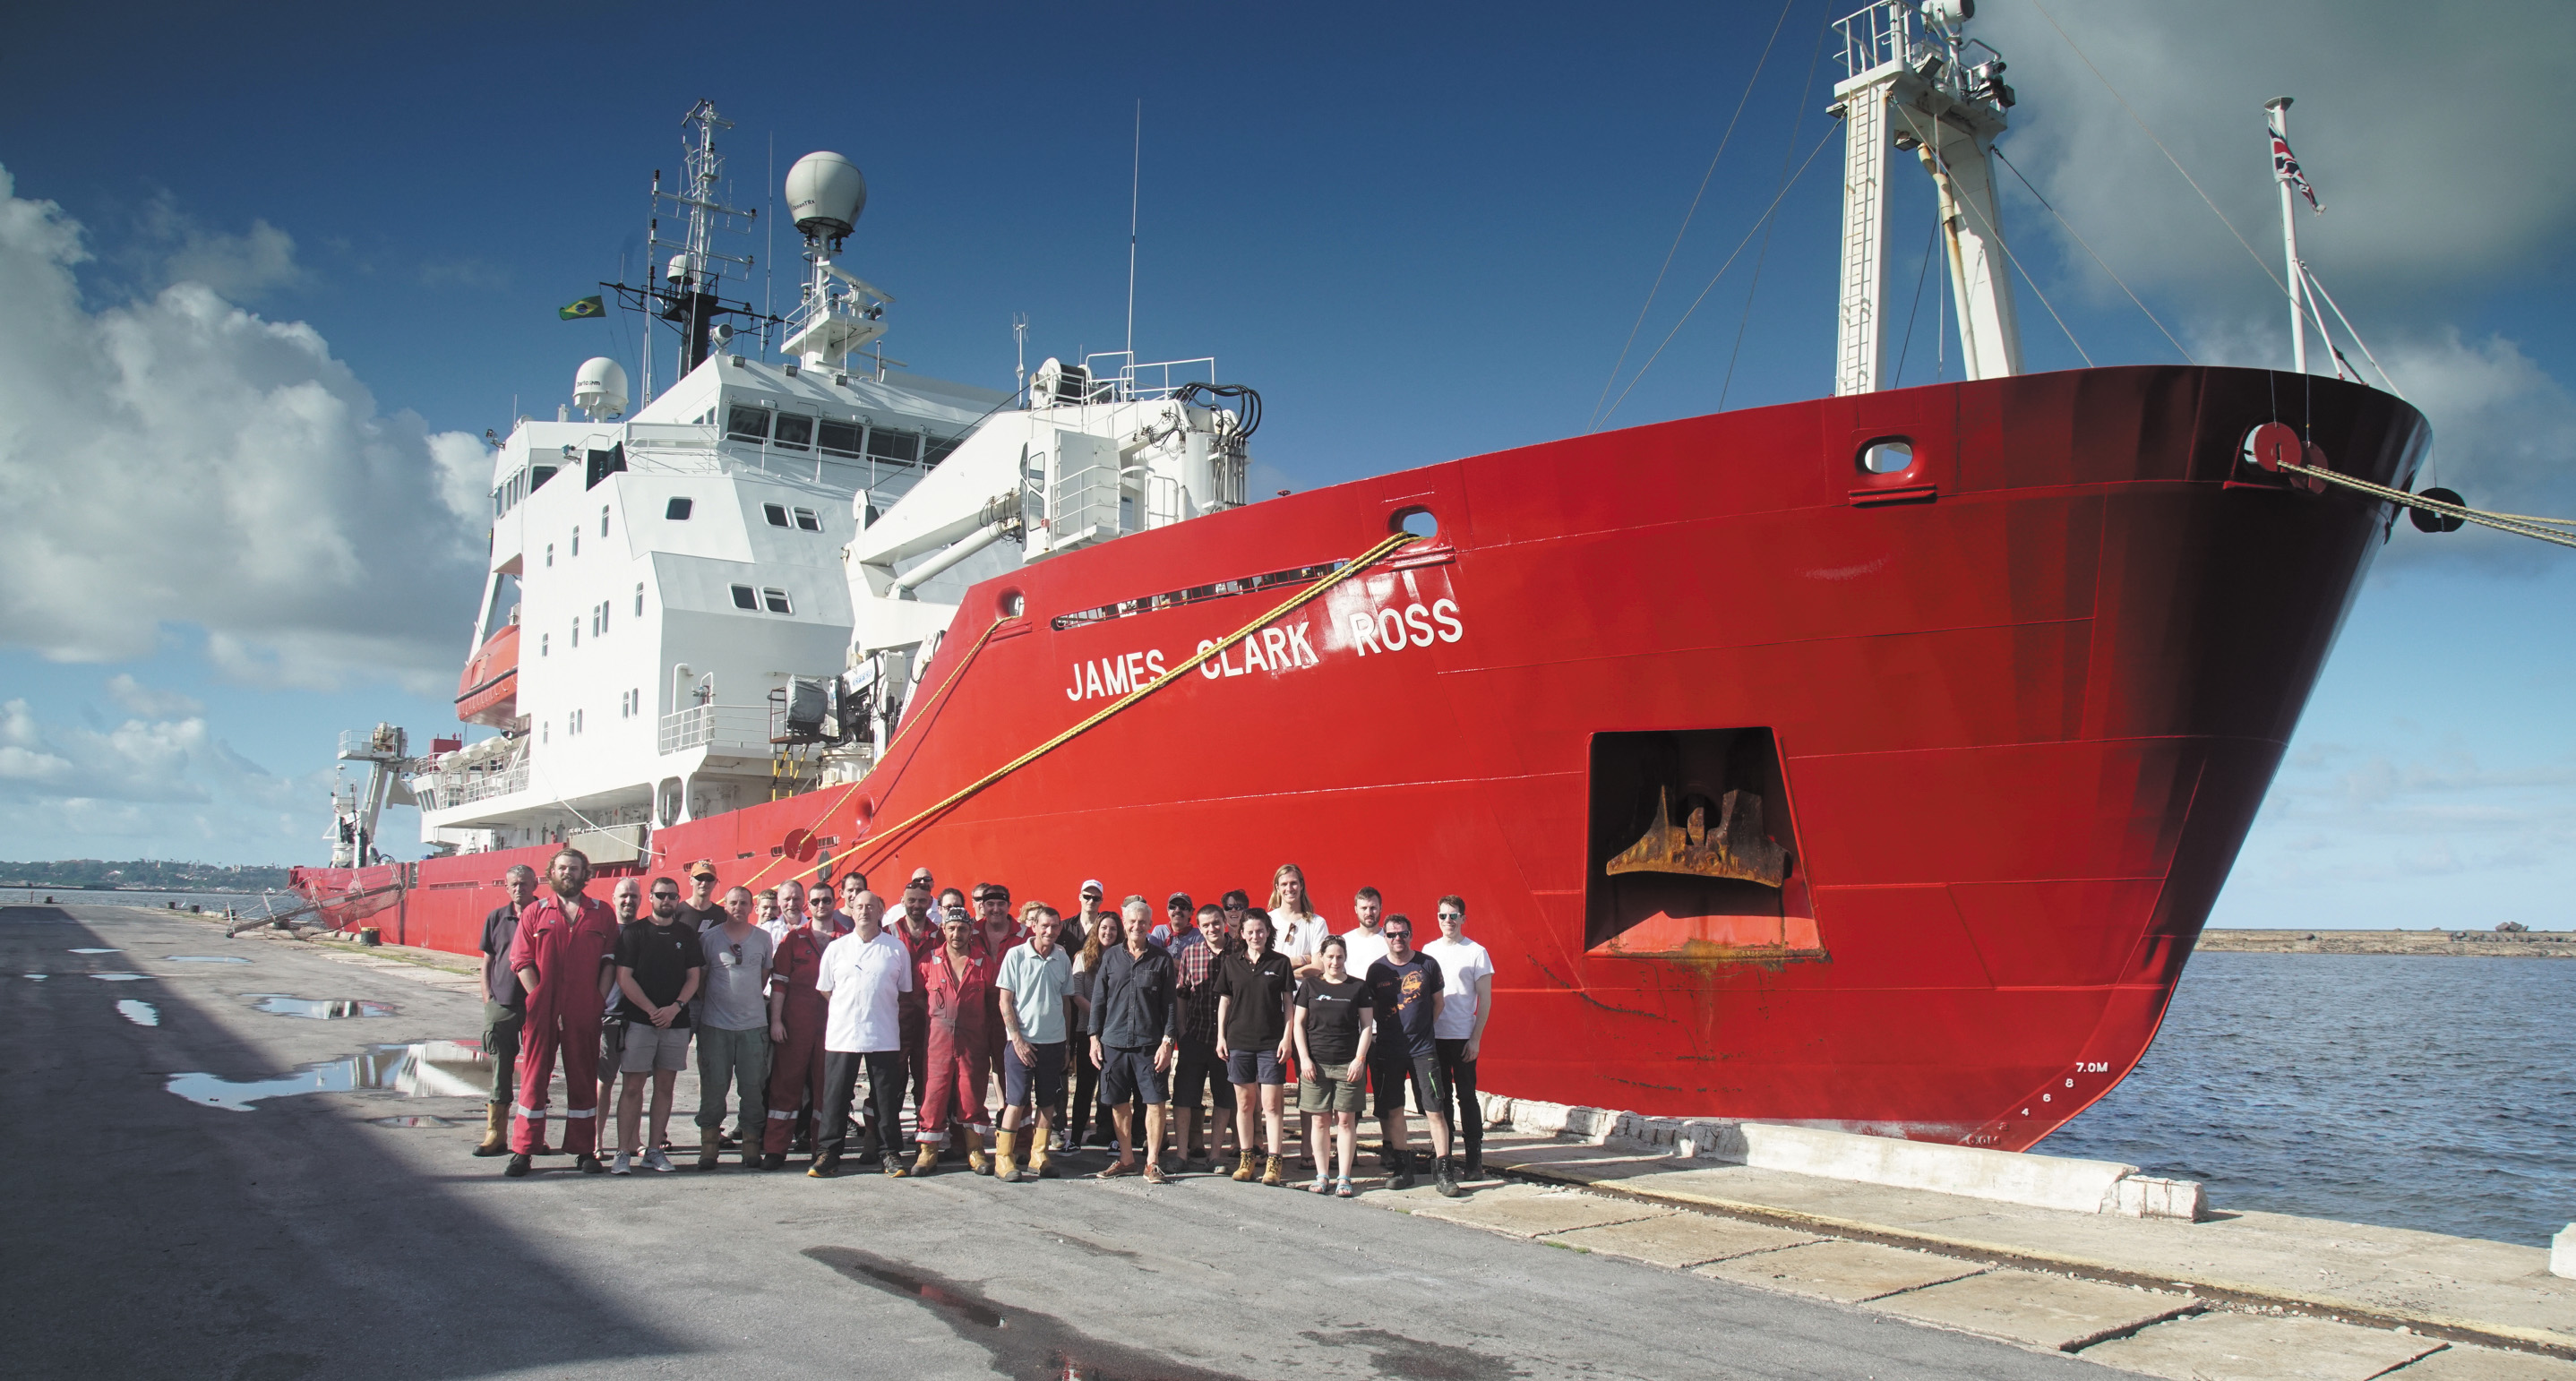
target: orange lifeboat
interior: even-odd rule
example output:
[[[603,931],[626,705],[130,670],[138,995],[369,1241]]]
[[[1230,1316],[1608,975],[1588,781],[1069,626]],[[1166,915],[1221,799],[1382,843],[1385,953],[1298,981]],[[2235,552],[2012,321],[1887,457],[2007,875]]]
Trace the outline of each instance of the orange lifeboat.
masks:
[[[458,717],[462,722],[497,727],[505,726],[516,716],[515,701],[517,667],[519,656],[520,629],[514,621],[495,631],[467,662],[456,701]]]

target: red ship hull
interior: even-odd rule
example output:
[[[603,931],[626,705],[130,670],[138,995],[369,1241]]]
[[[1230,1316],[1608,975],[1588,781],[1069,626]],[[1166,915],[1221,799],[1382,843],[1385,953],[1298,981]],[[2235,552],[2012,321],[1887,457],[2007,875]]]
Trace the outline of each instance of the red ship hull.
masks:
[[[1435,897],[1458,892],[1499,970],[1482,1083],[1508,1095],[1665,1114],[1789,1121],[2021,1150],[2111,1088],[2143,1054],[2393,511],[2343,493],[2309,494],[2239,463],[2246,432],[2275,417],[2302,428],[2340,471],[2405,486],[2426,438],[2419,414],[2359,386],[2224,368],[2101,369],[1829,399],[1582,437],[1364,480],[1127,537],[977,586],[925,672],[906,727],[865,782],[655,831],[658,866],[714,857],[729,883],[861,870],[885,886],[925,864],[945,883],[992,879],[1065,906],[1083,877],[1149,896],[1263,889],[1279,862],[1300,863],[1338,930],[1357,886],[1374,885],[1427,936]],[[1064,614],[1352,557],[1419,508],[1439,532],[1327,590],[1240,648],[918,826],[903,823],[1257,616],[1297,586],[1138,608],[1057,628]],[[1740,788],[1763,797],[1763,830],[1788,858],[1784,885],[1607,871],[1663,794]],[[517,851],[424,861],[397,917],[401,939],[468,952]],[[1886,437],[1911,442],[1911,468],[1873,475],[1856,457]],[[309,892],[346,888],[346,874],[304,869]]]

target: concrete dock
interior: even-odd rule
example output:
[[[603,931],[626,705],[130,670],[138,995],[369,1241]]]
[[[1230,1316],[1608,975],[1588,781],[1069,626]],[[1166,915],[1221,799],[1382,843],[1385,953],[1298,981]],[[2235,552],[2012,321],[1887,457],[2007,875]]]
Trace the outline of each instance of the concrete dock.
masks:
[[[2041,1377],[2122,1371],[2162,1376],[2576,1378],[2576,1282],[2549,1275],[2538,1249],[2219,1210],[2204,1222],[2067,1211],[1675,1157],[1585,1138],[1496,1131],[1487,1158],[1513,1176],[1458,1200],[1373,1187],[1350,1204],[1193,1174],[1164,1187],[1072,1180],[1010,1185],[956,1171],[916,1181],[747,1173],[499,1178],[499,1160],[471,1158],[482,1109],[457,1067],[402,1052],[478,1034],[473,976],[454,957],[222,934],[210,921],[108,908],[0,908],[11,1076],[0,1084],[20,1187],[7,1266],[12,1374],[306,1376],[355,1364],[399,1376],[701,1374],[745,1366],[895,1376],[1243,1377],[1289,1375],[1489,1378],[1664,1375]],[[377,1004],[382,1016],[297,1020],[270,996]],[[199,1075],[239,1108],[173,1094],[184,1075]],[[685,1141],[695,1079],[683,1075],[674,1140]]]

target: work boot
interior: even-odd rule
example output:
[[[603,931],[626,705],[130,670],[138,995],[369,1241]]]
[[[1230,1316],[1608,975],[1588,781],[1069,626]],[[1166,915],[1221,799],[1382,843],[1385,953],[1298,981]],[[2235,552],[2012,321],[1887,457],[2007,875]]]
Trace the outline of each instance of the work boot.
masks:
[[[756,1156],[758,1169],[766,1171],[773,1171],[783,1168],[786,1158],[785,1152],[771,1152]],[[752,1164],[752,1158],[747,1156],[746,1165]]]
[[[487,1124],[483,1139],[473,1153],[480,1158],[508,1154],[508,1104],[490,1101],[487,1105]]]
[[[507,1177],[523,1177],[531,1171],[532,1157],[525,1153],[515,1153],[510,1156],[503,1173]]]
[[[1486,1176],[1480,1149],[1471,1149],[1466,1156],[1460,1177],[1462,1181],[1470,1182],[1484,1180]]]
[[[1434,1188],[1442,1197],[1459,1198],[1464,1192],[1453,1172],[1449,1159],[1444,1156],[1434,1159]]]
[[[1042,1135],[1037,1137],[1031,1151],[1027,1167],[1028,1177],[1034,1179],[1047,1179],[1056,1178],[1056,1173],[1051,1164],[1051,1149],[1048,1137]]]
[[[1230,1178],[1237,1182],[1248,1182],[1254,1179],[1256,1174],[1256,1155],[1252,1152],[1244,1150],[1239,1157],[1237,1165]]]
[[[835,1177],[838,1173],[838,1162],[836,1158],[826,1156],[816,1157],[806,1173],[811,1178],[826,1179]]]
[[[1414,1188],[1416,1181],[1409,1152],[1396,1152],[1389,1154],[1393,1167],[1386,1186],[1389,1190],[1398,1191]]]
[[[702,1132],[696,1169],[700,1171],[711,1171],[717,1168],[722,1147],[720,1131],[709,1129]]]
[[[969,1130],[966,1135],[966,1145],[965,1156],[968,1167],[974,1174],[989,1175],[995,1172],[984,1146],[982,1134]]]
[[[934,1173],[939,1156],[939,1148],[936,1143],[922,1142],[919,1147],[911,1173],[915,1176],[924,1176]]]
[[[1000,1130],[995,1133],[995,1149],[992,1173],[998,1180],[1008,1183],[1017,1183],[1021,1177],[1016,1157],[1017,1143],[1020,1133],[1015,1130]]]
[[[606,1168],[595,1154],[578,1154],[576,1158],[576,1169],[582,1174],[606,1174]]]
[[[1279,1187],[1287,1184],[1285,1161],[1284,1156],[1273,1155],[1266,1157],[1266,1165],[1259,1182],[1266,1186]],[[1251,1158],[1247,1155],[1247,1165]]]

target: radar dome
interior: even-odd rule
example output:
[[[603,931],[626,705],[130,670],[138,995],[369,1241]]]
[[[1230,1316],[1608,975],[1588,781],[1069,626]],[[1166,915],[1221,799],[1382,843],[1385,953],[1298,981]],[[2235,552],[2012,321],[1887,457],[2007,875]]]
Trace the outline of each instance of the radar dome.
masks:
[[[577,371],[574,388],[574,403],[595,421],[623,415],[629,402],[627,373],[616,360],[606,357],[595,357],[583,363]]]
[[[836,243],[849,234],[866,205],[867,193],[866,180],[858,168],[843,156],[832,152],[813,152],[797,160],[786,177],[785,190],[792,224],[810,240],[830,239]]]

